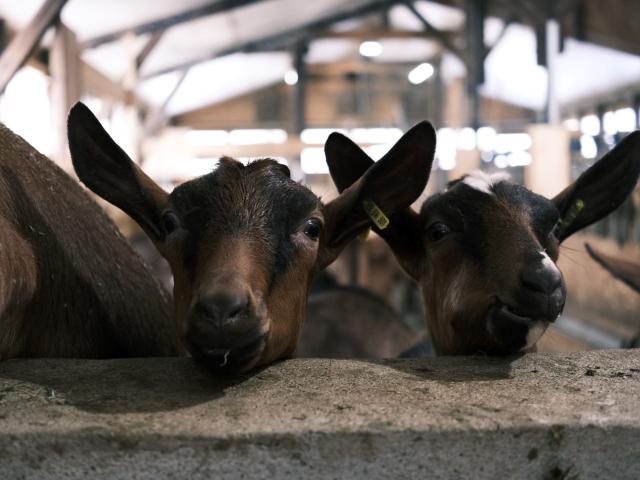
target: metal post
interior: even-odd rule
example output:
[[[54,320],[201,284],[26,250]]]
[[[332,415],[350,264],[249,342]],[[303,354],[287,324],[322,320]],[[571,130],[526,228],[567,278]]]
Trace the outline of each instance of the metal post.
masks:
[[[305,60],[305,56],[308,48],[306,41],[300,41],[296,43],[294,50],[294,67],[298,75],[298,81],[294,88],[293,109],[293,132],[298,135],[306,128],[306,117],[305,113],[306,107],[306,88],[307,76]]]
[[[3,52],[6,46],[6,24],[5,20],[0,18],[0,54]]]
[[[485,53],[484,36],[484,23],[486,8],[486,4],[485,0],[466,0],[467,41],[469,58],[467,64],[468,71],[467,84],[467,89],[470,100],[469,125],[476,130],[480,125],[480,100],[478,87],[483,84],[485,79],[484,66]]]
[[[558,22],[554,19],[546,21],[546,39],[547,43],[546,48],[548,83],[546,110],[547,123],[556,124],[560,122],[560,109],[556,89],[556,72],[557,60],[560,44],[560,30]]]

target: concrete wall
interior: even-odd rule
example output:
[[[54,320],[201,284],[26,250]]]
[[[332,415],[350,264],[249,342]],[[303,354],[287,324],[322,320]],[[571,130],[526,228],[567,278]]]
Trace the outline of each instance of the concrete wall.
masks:
[[[0,479],[92,478],[148,479],[167,478],[424,478],[637,479],[640,466],[640,351],[602,351],[579,354],[534,354],[508,359],[458,357],[407,361],[393,360],[382,362],[311,360],[290,360],[236,380],[217,380],[195,367],[189,359],[139,359],[96,361],[56,360],[13,360],[0,363]]]

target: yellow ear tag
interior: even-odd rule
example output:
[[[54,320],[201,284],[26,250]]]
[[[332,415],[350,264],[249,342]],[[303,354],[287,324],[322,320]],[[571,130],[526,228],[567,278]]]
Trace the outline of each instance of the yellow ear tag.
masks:
[[[565,225],[571,224],[582,210],[584,207],[584,201],[581,199],[577,199],[570,209],[566,216],[564,221]]]
[[[570,226],[576,218],[580,212],[584,209],[585,205],[584,201],[578,198],[570,208],[565,217],[558,220],[552,231],[553,234],[557,236],[561,233],[562,228]]]
[[[381,230],[383,230],[387,228],[390,222],[388,217],[384,213],[374,202],[368,199],[364,199],[362,203],[364,209],[375,225]]]

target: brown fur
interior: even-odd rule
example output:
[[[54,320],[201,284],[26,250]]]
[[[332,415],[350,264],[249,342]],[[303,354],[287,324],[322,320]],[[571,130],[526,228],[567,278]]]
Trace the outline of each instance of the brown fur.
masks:
[[[180,185],[170,194],[163,191],[116,145],[90,111],[81,103],[72,108],[69,118],[69,143],[74,166],[79,177],[94,192],[123,210],[139,223],[173,268],[176,320],[187,347],[195,359],[214,371],[240,372],[292,355],[300,335],[309,287],[312,277],[333,261],[347,243],[363,229],[369,220],[361,206],[364,199],[372,199],[392,211],[409,206],[424,188],[426,177],[413,176],[411,186],[388,195],[392,190],[380,188],[390,171],[400,175],[392,154],[336,200],[324,205],[307,189],[291,180],[287,168],[270,159],[260,159],[245,166],[229,158],[222,158],[216,171]],[[422,124],[411,135],[435,135],[430,125]],[[415,152],[416,165],[430,165],[427,155]],[[398,142],[395,151],[405,151],[407,139]],[[308,235],[309,224],[318,235]]]
[[[550,251],[552,260],[557,260],[557,245],[547,243],[543,246],[530,226],[532,220],[528,211],[520,206],[509,204],[505,199],[491,196],[482,210],[483,223],[487,228],[482,247],[486,264],[491,266],[485,270],[456,245],[426,249],[423,258],[413,258],[414,262],[424,264],[418,277],[427,311],[427,324],[437,353],[442,355],[466,353],[490,352],[494,349],[491,334],[487,329],[487,315],[498,299],[506,304],[518,304],[511,291],[511,286],[520,284],[519,276],[526,265],[526,259],[533,252]]]
[[[426,305],[427,321],[436,351],[441,354],[514,353],[530,347],[562,310],[566,293],[564,282],[556,264],[559,244],[573,233],[603,217],[621,204],[634,187],[640,173],[640,133],[635,131],[553,199],[546,199],[499,177],[490,177],[481,172],[451,183],[449,191],[428,198],[419,216],[409,208],[392,216],[389,228],[379,232],[390,246],[402,266],[420,285]],[[334,181],[341,192],[375,164],[359,147],[346,139],[334,136],[327,151],[334,153],[327,158]],[[435,139],[415,139],[415,148],[424,149],[425,142],[435,149]]]
[[[335,287],[310,294],[308,303],[305,322],[299,347],[295,355],[299,357],[345,358],[388,358],[397,356],[421,340],[421,336],[412,331],[402,320],[398,314],[380,297],[369,291],[344,287]]]
[[[54,164],[5,127],[0,125],[0,263],[0,357],[86,357],[91,358],[125,356],[172,355],[179,351],[171,318],[168,297],[103,212],[74,181]]]

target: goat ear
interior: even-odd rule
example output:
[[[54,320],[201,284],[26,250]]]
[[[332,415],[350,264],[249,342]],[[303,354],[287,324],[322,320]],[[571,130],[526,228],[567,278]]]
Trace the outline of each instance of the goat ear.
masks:
[[[325,149],[331,170],[335,176],[336,184],[341,192],[340,196],[325,206],[325,230],[323,242],[324,266],[333,261],[346,244],[365,229],[375,225],[371,217],[376,215],[371,209],[375,210],[379,218],[388,219],[398,212],[405,210],[417,199],[424,189],[428,181],[435,152],[435,131],[429,122],[422,122],[407,132],[382,159],[375,163],[356,145],[345,137],[338,134],[332,134]],[[341,163],[345,165],[353,160],[353,167],[337,166]],[[338,158],[345,154],[347,158]]]
[[[561,242],[572,234],[606,216],[618,207],[632,191],[636,184],[640,173],[640,130],[630,134],[608,153],[588,169],[572,184],[552,199],[560,213],[560,219],[557,231],[557,237]]]
[[[337,190],[341,193],[347,188],[353,184],[366,173],[369,168],[374,165],[374,162],[360,147],[347,137],[339,133],[335,132],[328,137],[324,148],[329,171]]]
[[[161,212],[168,202],[168,194],[144,173],[112,139],[89,109],[79,101],[70,111],[68,119],[68,132],[69,146],[75,171],[80,179],[88,188],[101,197],[121,209],[134,219],[154,241],[162,240],[164,235],[161,226]]]
[[[585,243],[585,247],[590,256],[614,277],[623,282],[640,294],[640,263],[631,262],[625,259],[603,254],[592,247],[587,243]]]

